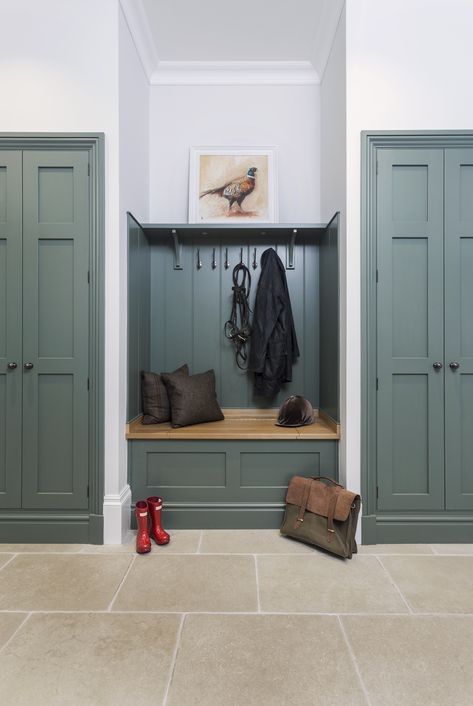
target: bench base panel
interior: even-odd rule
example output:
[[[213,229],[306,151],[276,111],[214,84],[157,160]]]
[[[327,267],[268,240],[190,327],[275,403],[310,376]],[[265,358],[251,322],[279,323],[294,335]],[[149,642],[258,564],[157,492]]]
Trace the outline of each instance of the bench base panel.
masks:
[[[277,528],[281,524],[287,487],[291,477],[296,474],[308,477],[327,476],[338,480],[338,441],[294,440],[286,441],[239,440],[177,441],[163,440],[157,441],[133,440],[129,442],[129,464],[133,503],[153,495],[164,497],[164,512],[163,521],[166,527],[192,529],[242,529]]]

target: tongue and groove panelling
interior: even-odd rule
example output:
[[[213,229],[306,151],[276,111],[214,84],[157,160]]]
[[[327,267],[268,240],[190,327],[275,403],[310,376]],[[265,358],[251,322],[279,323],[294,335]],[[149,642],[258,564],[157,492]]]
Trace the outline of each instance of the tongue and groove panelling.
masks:
[[[308,398],[316,408],[319,401],[319,301],[318,246],[313,243],[295,243],[295,269],[286,271],[297,335],[301,355],[293,368],[293,381],[284,385],[277,397],[269,399],[253,396],[253,374],[238,370],[232,345],[224,336],[224,324],[230,315],[232,300],[232,270],[240,260],[241,241],[213,238],[187,240],[182,247],[182,270],[173,269],[174,255],[169,241],[151,239],[150,286],[150,369],[156,372],[171,371],[187,361],[191,373],[203,372],[211,368],[215,370],[219,403],[224,407],[276,407],[290,394],[300,394]],[[253,311],[257,284],[261,270],[259,257],[267,247],[276,246],[269,239],[255,242],[246,242],[243,246],[243,261],[250,269],[252,278],[250,304]],[[286,246],[279,243],[277,249],[282,261],[286,263]],[[255,246],[257,250],[257,270],[252,267]],[[224,268],[227,247],[229,268]],[[199,253],[203,268],[196,268]],[[212,269],[214,247],[217,266]]]

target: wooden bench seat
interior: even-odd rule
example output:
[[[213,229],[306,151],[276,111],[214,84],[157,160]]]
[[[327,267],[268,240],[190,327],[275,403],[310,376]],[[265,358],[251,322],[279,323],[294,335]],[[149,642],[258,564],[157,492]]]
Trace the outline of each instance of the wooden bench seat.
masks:
[[[292,428],[275,426],[278,409],[261,410],[255,409],[224,409],[225,420],[194,425],[175,429],[168,423],[152,425],[143,425],[140,418],[127,425],[126,436],[127,440],[216,440],[220,439],[243,440],[255,439],[266,440],[336,440],[340,438],[340,432],[339,425],[330,418],[319,411],[315,423],[309,426]]]

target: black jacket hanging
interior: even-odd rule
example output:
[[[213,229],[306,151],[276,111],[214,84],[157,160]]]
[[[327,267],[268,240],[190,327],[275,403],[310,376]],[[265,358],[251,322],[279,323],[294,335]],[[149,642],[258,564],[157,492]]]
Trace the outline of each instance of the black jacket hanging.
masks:
[[[296,358],[300,355],[297,342],[289,294],[284,266],[274,249],[269,248],[261,255],[261,272],[256,295],[248,370],[255,372],[255,381],[254,386],[255,394],[270,397],[278,394],[281,384],[292,381],[292,366]]]

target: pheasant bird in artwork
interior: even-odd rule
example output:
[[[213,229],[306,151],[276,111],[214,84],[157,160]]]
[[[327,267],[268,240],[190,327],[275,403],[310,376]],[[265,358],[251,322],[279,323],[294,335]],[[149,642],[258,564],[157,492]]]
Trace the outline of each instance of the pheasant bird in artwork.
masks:
[[[252,193],[255,187],[257,167],[248,168],[247,175],[231,181],[221,186],[204,191],[200,194],[199,198],[209,195],[217,195],[227,199],[229,203],[229,212],[235,202],[236,202],[242,212],[242,203],[244,199]]]

